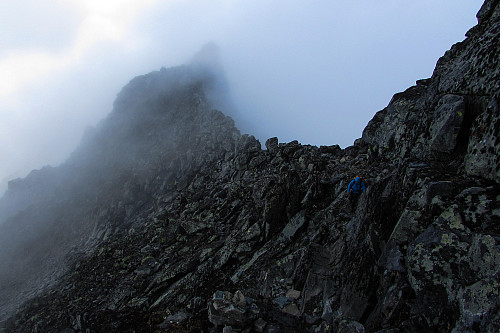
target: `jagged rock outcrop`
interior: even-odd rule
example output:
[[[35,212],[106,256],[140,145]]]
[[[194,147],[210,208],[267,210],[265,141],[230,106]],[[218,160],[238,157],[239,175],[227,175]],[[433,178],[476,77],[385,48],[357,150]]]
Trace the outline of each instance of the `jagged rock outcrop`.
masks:
[[[33,172],[25,179],[9,182],[9,189],[1,202],[4,221],[0,226],[0,243],[2,247],[0,254],[0,266],[10,268],[0,270],[0,278],[2,289],[0,300],[2,310],[7,312],[23,298],[19,294],[28,293],[26,297],[31,297],[43,287],[51,284],[64,272],[67,262],[83,253],[92,253],[100,243],[130,224],[136,217],[155,209],[174,192],[187,186],[198,171],[226,158],[226,154],[234,152],[236,140],[240,135],[232,119],[211,108],[205,90],[213,90],[212,84],[216,80],[205,68],[195,65],[161,70],[132,80],[117,97],[113,112],[95,129],[88,131],[80,146],[64,164],[57,168],[48,167]]]
[[[68,256],[70,268],[52,287],[27,303],[4,324],[8,332],[177,332],[194,331],[214,332],[238,330],[249,332],[497,332],[500,328],[500,195],[498,153],[498,128],[500,1],[487,0],[478,13],[479,24],[468,32],[468,39],[453,46],[438,62],[433,76],[394,96],[388,107],[376,114],[354,145],[343,150],[336,146],[309,147],[296,142],[280,143],[276,137],[265,142],[265,151],[254,137],[240,134],[229,118],[211,108],[205,88],[210,75],[194,75],[190,66],[156,72],[134,79],[119,95],[112,114],[86,139],[65,166],[65,179],[52,191],[64,194],[57,207],[51,199],[31,206],[12,216],[6,225],[29,225],[18,218],[43,211],[45,220],[64,225],[64,216],[79,217],[83,222],[71,224],[82,236]],[[347,200],[346,186],[355,175],[362,175],[368,187],[353,211]],[[89,201],[84,208],[62,215],[60,208],[80,204]]]
[[[500,98],[500,72],[497,52],[499,48],[498,31],[498,1],[486,1],[478,14],[478,19],[481,23],[467,33],[468,39],[456,44],[440,58],[431,79],[418,81],[417,85],[400,94],[395,95],[387,108],[378,113],[363,131],[363,140],[376,147],[376,153],[395,158],[438,159],[448,160],[454,154],[466,154],[464,159],[457,159],[468,175],[479,176],[499,182],[500,171],[498,158],[500,150],[498,116],[498,105]]]

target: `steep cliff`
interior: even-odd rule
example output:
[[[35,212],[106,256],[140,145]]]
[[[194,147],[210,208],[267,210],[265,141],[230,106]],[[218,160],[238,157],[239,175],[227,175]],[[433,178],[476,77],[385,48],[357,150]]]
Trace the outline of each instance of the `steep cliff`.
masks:
[[[468,38],[452,47],[437,63],[433,76],[394,96],[387,107],[375,115],[354,145],[343,150],[336,146],[315,147],[269,139],[264,150],[254,137],[240,134],[230,118],[213,109],[210,94],[214,80],[205,67],[185,66],[151,73],[134,79],[120,92],[111,115],[89,134],[64,167],[44,169],[12,184],[2,204],[16,203],[2,227],[1,240],[11,245],[1,261],[18,270],[1,278],[13,291],[39,290],[39,295],[24,304],[4,325],[7,332],[168,332],[240,330],[262,332],[497,332],[500,328],[500,184],[499,154],[500,46],[500,1],[487,0],[478,14],[479,24],[467,33]],[[345,189],[355,175],[362,175],[368,187],[352,210]],[[12,241],[28,232],[32,237],[21,245]],[[29,277],[22,286],[13,285],[19,273]],[[26,198],[26,190],[43,183],[38,192]],[[21,268],[39,265],[31,274]],[[45,290],[35,277],[44,279]]]

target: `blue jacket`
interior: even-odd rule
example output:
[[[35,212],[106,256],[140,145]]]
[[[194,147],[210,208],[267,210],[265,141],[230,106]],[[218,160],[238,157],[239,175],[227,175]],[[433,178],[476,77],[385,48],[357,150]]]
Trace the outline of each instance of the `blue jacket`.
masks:
[[[357,177],[354,179],[349,183],[347,192],[360,193],[366,191],[366,187],[364,182],[362,181],[360,177]]]

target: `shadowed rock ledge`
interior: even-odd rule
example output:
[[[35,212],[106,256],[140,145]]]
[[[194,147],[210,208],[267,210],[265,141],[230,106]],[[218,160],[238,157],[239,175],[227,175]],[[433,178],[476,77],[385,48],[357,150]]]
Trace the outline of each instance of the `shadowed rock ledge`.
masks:
[[[495,332],[500,329],[500,247],[500,142],[499,1],[486,1],[477,15],[479,24],[439,60],[431,78],[417,81],[415,86],[395,95],[387,107],[376,114],[353,146],[343,149],[337,146],[306,146],[297,142],[281,143],[275,137],[266,141],[265,150],[253,136],[240,134],[231,119],[213,108],[214,77],[206,67],[186,66],[161,70],[133,79],[119,94],[112,113],[96,128],[90,131],[70,159],[62,167],[41,169],[22,180],[13,181],[0,204],[3,210],[0,239],[6,250],[0,255],[1,264],[13,268],[2,276],[1,310],[12,314],[20,294],[31,298],[2,323],[5,332],[315,332]],[[368,188],[352,211],[345,190],[355,175],[362,175]]]

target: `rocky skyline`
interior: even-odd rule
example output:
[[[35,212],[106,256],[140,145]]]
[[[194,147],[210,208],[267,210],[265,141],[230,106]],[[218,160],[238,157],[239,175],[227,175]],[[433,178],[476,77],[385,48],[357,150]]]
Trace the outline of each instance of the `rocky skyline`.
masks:
[[[0,233],[1,327],[6,332],[214,332],[239,330],[249,332],[446,332],[495,331],[499,330],[500,210],[499,116],[500,82],[499,50],[500,10],[499,0],[486,0],[478,14],[478,25],[467,32],[467,39],[455,45],[440,58],[432,76],[394,96],[388,106],[376,114],[353,145],[344,149],[336,145],[319,147],[269,138],[263,146],[253,135],[241,134],[225,111],[215,109],[219,78],[209,67],[192,64],[160,70],[134,78],[118,95],[111,114],[87,134],[68,161],[58,168],[46,167],[12,183],[0,203]],[[349,181],[360,174],[368,186],[352,210],[346,192]]]
[[[374,113],[386,106],[394,92],[404,90],[418,79],[430,76],[437,60],[451,45],[464,39],[464,33],[476,23],[475,15],[483,0],[456,1],[452,0],[423,0],[402,5],[398,0],[388,0],[380,4],[365,0],[360,2],[319,0],[312,2],[291,0],[278,4],[264,0],[245,1],[207,0],[162,1],[154,0],[69,0],[20,0],[4,2],[0,22],[0,72],[5,79],[0,86],[0,196],[6,191],[8,181],[19,177],[24,178],[30,171],[48,165],[56,166],[64,162],[79,143],[87,126],[94,126],[111,111],[116,94],[132,77],[165,67],[182,65],[206,43],[214,42],[221,48],[225,73],[231,85],[231,95],[242,117],[234,119],[242,133],[250,133],[263,142],[274,135],[285,141],[297,140],[304,144],[350,146]]]

